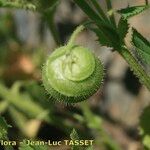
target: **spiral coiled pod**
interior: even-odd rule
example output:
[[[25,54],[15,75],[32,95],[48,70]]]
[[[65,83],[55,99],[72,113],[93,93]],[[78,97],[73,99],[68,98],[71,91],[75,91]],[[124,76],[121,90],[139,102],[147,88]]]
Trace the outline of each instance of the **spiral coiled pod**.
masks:
[[[102,63],[100,61],[90,50],[84,47],[78,45],[74,45],[73,41],[79,31],[80,32],[83,28],[83,26],[79,26],[75,31],[72,36],[68,44],[59,48],[56,49],[48,58],[46,62],[43,67],[42,73],[42,77],[43,83],[45,88],[52,97],[57,100],[66,102],[67,103],[76,103],[85,100],[94,94],[99,88],[102,82],[104,76]]]

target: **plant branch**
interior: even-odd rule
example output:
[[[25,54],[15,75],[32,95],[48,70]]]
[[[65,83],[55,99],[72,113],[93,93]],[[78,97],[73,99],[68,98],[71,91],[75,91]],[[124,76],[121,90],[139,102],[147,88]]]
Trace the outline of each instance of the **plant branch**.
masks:
[[[54,13],[52,12],[46,12],[42,14],[44,19],[48,26],[48,27],[50,30],[53,36],[54,40],[56,43],[56,45],[61,45],[61,42],[60,37],[57,30],[56,26],[54,22]]]
[[[16,109],[12,106],[9,106],[9,110],[8,108],[9,112],[9,114],[10,114],[13,121],[20,130],[24,135],[28,136],[27,132],[26,131],[26,127],[27,121],[28,121],[26,116],[24,115],[22,114],[24,113],[22,113]]]
[[[74,45],[74,43],[75,39],[80,32],[84,30],[85,26],[84,28],[84,25],[80,25],[80,27],[79,25],[73,33],[70,39],[69,40],[67,45],[68,47]]]
[[[97,14],[98,13],[94,11],[96,10],[93,10],[89,4],[88,4],[86,0],[74,0],[74,1],[85,13],[91,20],[98,24],[104,24],[104,20]]]
[[[24,98],[20,93],[16,93],[7,88],[4,84],[0,83],[0,97],[1,97],[9,103],[13,105],[16,109],[17,107],[19,111],[20,110],[26,114],[30,117],[33,118],[38,118],[38,116],[40,116],[45,113],[45,116],[41,119],[45,119],[47,121],[51,121],[48,117],[48,110],[44,110],[41,106],[36,103],[34,103],[30,97],[28,97]]]
[[[148,89],[149,91],[150,89],[150,76],[148,76],[142,67],[138,62],[129,51],[126,47],[121,47],[123,48],[119,51],[118,51],[121,55],[127,62],[130,66],[131,69],[134,73],[139,79],[141,83],[145,85]]]
[[[112,7],[111,0],[106,0],[107,7],[108,11],[112,11],[113,10]],[[111,13],[109,17],[113,25],[116,27],[116,23],[115,18],[113,12],[112,15]]]
[[[102,125],[103,123],[103,118],[100,118],[102,117],[95,114],[91,111],[87,102],[86,100],[84,103],[83,101],[80,105],[81,108],[83,113],[84,119],[86,123],[87,126],[91,129],[97,130],[95,131],[98,133],[99,137],[103,137],[102,139],[98,139],[99,142],[103,142],[101,143],[110,147],[110,149],[117,150],[121,150],[121,148],[116,143],[107,133],[104,129]]]
[[[101,16],[105,21],[109,21],[107,17],[102,9],[97,1],[98,0],[90,0],[90,1],[96,9]]]
[[[8,105],[9,105],[7,101],[3,100],[4,101],[0,102],[0,114],[1,114],[7,109]]]

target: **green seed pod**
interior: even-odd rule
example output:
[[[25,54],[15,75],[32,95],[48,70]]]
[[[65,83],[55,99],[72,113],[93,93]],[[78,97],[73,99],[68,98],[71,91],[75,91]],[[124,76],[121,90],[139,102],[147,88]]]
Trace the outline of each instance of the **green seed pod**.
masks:
[[[74,103],[79,102],[85,100],[94,94],[99,88],[102,82],[103,78],[103,68],[102,64],[98,58],[88,49],[81,46],[75,45],[73,44],[74,38],[75,38],[77,33],[83,29],[83,25],[77,28],[77,29],[73,34],[68,44],[57,49],[49,56],[46,62],[43,67],[42,74],[43,83],[45,88],[52,97],[57,100],[66,102],[67,103]]]

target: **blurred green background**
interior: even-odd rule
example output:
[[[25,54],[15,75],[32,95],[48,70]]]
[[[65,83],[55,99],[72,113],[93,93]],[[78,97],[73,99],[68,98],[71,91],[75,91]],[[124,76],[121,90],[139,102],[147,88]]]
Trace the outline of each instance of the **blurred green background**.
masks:
[[[39,13],[17,9],[0,8],[0,115],[6,118],[7,123],[12,126],[9,130],[9,140],[20,140],[25,138],[30,139],[49,140],[57,140],[70,139],[69,135],[74,127],[82,139],[94,139],[94,150],[142,150],[138,128],[138,119],[142,110],[150,101],[150,94],[148,90],[140,84],[138,80],[129,69],[127,64],[117,53],[113,53],[106,47],[101,47],[97,41],[96,43],[96,36],[91,31],[83,31],[78,37],[76,42],[81,45],[91,48],[96,55],[102,60],[105,66],[105,70],[106,74],[103,85],[100,90],[87,101],[74,105],[70,105],[53,102],[49,95],[46,92],[43,87],[41,79],[41,68],[47,56],[57,47],[65,43],[72,32],[78,25],[87,20],[87,16],[70,0],[61,0],[55,12],[54,21],[60,37],[59,41],[55,41],[51,31]],[[148,10],[143,13],[135,17],[130,20],[131,25],[137,29],[150,41],[150,20],[149,18],[150,10]],[[114,9],[120,9],[128,6],[144,4],[144,1],[140,0],[123,0],[112,0]],[[71,148],[65,145],[60,147],[49,147],[53,150],[68,150]],[[106,7],[104,1],[100,1],[101,6],[105,11]],[[130,36],[126,39],[129,46],[130,46],[129,42]],[[149,66],[147,66],[147,72],[149,72],[150,70]],[[117,21],[119,16],[116,16]],[[4,148],[1,146],[0,150]]]

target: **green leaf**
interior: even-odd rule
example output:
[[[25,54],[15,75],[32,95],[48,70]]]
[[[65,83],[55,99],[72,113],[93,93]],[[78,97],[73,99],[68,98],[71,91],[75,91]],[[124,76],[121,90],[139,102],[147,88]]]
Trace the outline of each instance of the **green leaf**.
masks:
[[[120,40],[119,35],[114,30],[109,28],[105,26],[105,28],[104,26],[102,30],[101,30],[98,28],[96,28],[90,27],[91,30],[94,31],[98,38],[98,40],[102,46],[113,47],[115,50],[120,48],[120,42],[119,42]]]
[[[74,0],[77,5],[82,9],[93,22],[93,24],[94,24],[99,28],[95,28],[91,27],[91,31],[92,30],[97,34],[99,42],[100,42],[100,44],[105,46],[112,47],[115,49],[120,49],[120,42],[117,42],[121,40],[119,40],[119,36],[116,30],[109,20],[108,22],[108,18],[104,17],[101,13],[101,15],[97,14],[97,12],[91,7],[86,0]],[[91,3],[95,4],[94,1],[91,1]],[[97,7],[97,4],[94,6]],[[100,9],[99,11],[101,11]],[[88,25],[87,26],[88,28]]]
[[[148,150],[150,149],[150,135],[146,135],[143,140],[143,144],[147,149]]]
[[[89,147],[84,150],[93,150],[93,148],[94,147],[90,146]]]
[[[129,28],[129,24],[128,24],[127,20],[126,20],[121,17],[118,24],[118,32],[120,39],[121,43],[124,44],[124,39],[126,36],[128,32]]]
[[[142,12],[150,7],[150,5],[140,5],[142,6],[137,6],[129,7],[116,11],[121,14],[124,19],[127,19],[134,16],[139,14],[142,13]]]
[[[96,11],[91,8],[93,7],[90,7],[90,6],[87,2],[86,0],[74,0],[77,5],[81,8],[90,19],[94,21],[94,22],[101,23],[103,24],[104,22],[103,23],[104,20],[95,12]]]
[[[94,31],[98,38],[98,40],[102,46],[106,46],[111,47],[113,46],[111,42],[107,36],[100,30],[97,28],[91,28],[92,31]]]
[[[0,0],[0,7],[10,7],[19,8],[33,10],[33,11],[36,10],[36,6],[32,3],[26,0],[14,0],[13,2],[10,0]]]
[[[133,29],[133,33],[132,40],[133,43],[136,48],[138,54],[141,60],[145,63],[149,65],[150,63],[150,42],[143,37],[136,29]]]
[[[51,121],[51,118],[49,118],[49,111],[48,109],[46,110],[39,104],[33,101],[32,97],[29,94],[29,93],[22,92],[18,91],[19,84],[17,82],[15,83],[14,84],[11,89],[8,89],[4,84],[0,83],[0,97],[2,97],[4,99],[13,106],[25,114],[29,117],[32,118],[43,119],[47,121]]]
[[[8,125],[4,118],[0,117],[0,140],[9,140],[8,137],[8,128],[12,126]],[[5,148],[5,150],[14,150],[12,146],[10,145],[6,145]]]
[[[150,148],[150,105],[146,107],[143,112],[140,118],[140,132],[142,136],[144,147],[145,145],[146,150],[149,150]]]
[[[24,144],[20,144],[22,145],[19,147],[19,150],[35,150],[33,148],[28,145]]]
[[[30,146],[26,144],[24,143],[26,142],[24,142],[20,145],[19,150],[48,150],[48,146],[44,145],[38,145]]]
[[[33,146],[34,148],[34,150],[48,150],[48,147],[45,145],[37,145]]]
[[[4,7],[17,8],[25,9],[35,11],[35,10],[40,11],[44,11],[48,9],[52,6],[56,4],[58,0],[50,0],[52,1],[46,0],[29,0],[31,1],[27,0],[12,0],[14,1],[10,0],[0,0],[0,7]]]
[[[70,135],[71,140],[79,140],[79,138],[78,134],[75,129],[73,129]],[[74,145],[71,147],[71,150],[81,150],[82,148],[82,147]]]
[[[101,17],[102,18],[106,21],[109,21],[106,15],[100,5],[98,1],[96,0],[90,0],[90,2],[95,8],[98,13]]]
[[[106,0],[106,3],[108,12],[113,12],[112,4],[111,0]],[[114,13],[111,13],[109,16],[110,19],[113,25],[116,27],[116,23]]]
[[[0,139],[7,139],[8,129],[8,128],[11,126],[7,124],[4,118],[0,117]]]
[[[71,150],[93,150],[92,146],[89,146],[85,148],[81,147],[83,146],[78,146],[74,145],[74,147],[73,145]],[[80,140],[79,137],[79,136],[75,129],[73,129],[70,135],[71,140]]]
[[[70,135],[70,138],[73,140],[79,140],[79,138],[78,134],[75,129],[73,129]]]

